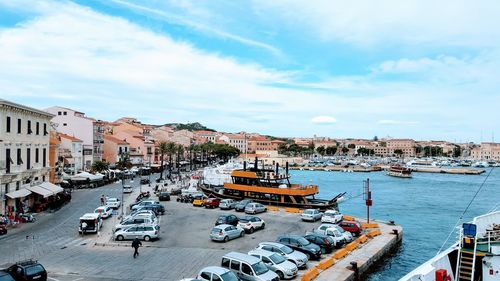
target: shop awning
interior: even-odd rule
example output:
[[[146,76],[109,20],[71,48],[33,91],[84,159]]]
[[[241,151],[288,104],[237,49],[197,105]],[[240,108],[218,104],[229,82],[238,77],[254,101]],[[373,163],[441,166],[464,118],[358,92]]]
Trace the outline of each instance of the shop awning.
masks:
[[[54,194],[56,194],[64,191],[64,189],[59,186],[56,185],[49,182],[44,182],[38,185],[39,186],[50,191]]]
[[[6,194],[6,196],[12,199],[20,198],[25,197],[31,194],[31,191],[26,189],[22,189],[14,191],[13,191]]]
[[[39,186],[30,186],[25,188],[37,194],[41,195],[45,198],[49,197],[50,196],[54,195],[54,193],[46,189]]]

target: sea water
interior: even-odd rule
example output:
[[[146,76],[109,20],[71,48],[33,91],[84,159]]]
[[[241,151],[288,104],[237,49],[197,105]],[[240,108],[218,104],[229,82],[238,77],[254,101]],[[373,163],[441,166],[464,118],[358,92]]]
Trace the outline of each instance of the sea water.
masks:
[[[413,178],[409,179],[392,177],[388,176],[383,172],[361,173],[328,172],[324,171],[291,171],[292,177],[290,182],[297,183],[318,185],[320,189],[319,198],[331,198],[341,192],[346,192],[345,201],[339,204],[340,211],[346,214],[366,218],[366,207],[363,197],[363,181],[370,178],[370,188],[372,192],[373,205],[370,210],[370,217],[379,220],[388,221],[392,220],[403,227],[404,234],[402,245],[396,253],[385,261],[370,275],[369,280],[397,280],[436,254],[441,247],[445,249],[457,240],[457,232],[454,231],[449,240],[445,242],[470,202],[476,196],[458,224],[471,221],[473,217],[484,214],[500,204],[500,168],[487,168],[485,173],[478,175],[464,175],[421,173],[413,173]]]

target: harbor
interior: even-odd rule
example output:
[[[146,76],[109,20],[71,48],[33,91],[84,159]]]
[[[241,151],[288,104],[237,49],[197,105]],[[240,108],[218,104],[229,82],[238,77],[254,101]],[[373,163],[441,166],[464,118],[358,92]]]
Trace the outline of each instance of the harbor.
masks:
[[[378,172],[390,169],[388,165],[378,165],[366,167],[357,165],[355,166],[346,166],[334,165],[332,166],[326,166],[316,167],[312,166],[298,167],[290,167],[291,170],[321,171],[330,172],[345,172],[349,173],[353,172],[362,173]],[[432,173],[451,174],[474,175],[479,175],[484,173],[486,171],[484,169],[480,169],[460,167],[420,167],[410,166],[411,172],[424,173]]]

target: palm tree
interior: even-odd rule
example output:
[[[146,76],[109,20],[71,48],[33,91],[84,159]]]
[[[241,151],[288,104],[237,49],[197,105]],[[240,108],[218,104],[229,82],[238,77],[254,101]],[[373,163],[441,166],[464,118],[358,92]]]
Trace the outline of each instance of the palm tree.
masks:
[[[160,176],[160,180],[164,179],[163,178],[163,176],[164,166],[163,168],[164,160],[164,154],[168,152],[167,142],[160,142],[158,149],[158,150],[160,154],[161,159]]]
[[[94,172],[101,172],[108,169],[108,163],[107,163],[104,161],[95,161],[92,165],[91,170]]]
[[[189,156],[189,160],[190,170],[192,170],[193,159],[192,154],[195,149],[195,144],[191,143],[188,147]]]
[[[176,153],[177,147],[177,145],[173,142],[167,142],[166,147],[167,148],[166,151],[169,157],[169,178],[171,177],[172,161],[172,155]]]
[[[176,148],[177,156],[177,168],[179,171],[180,173],[180,163],[181,155],[183,158],[184,152],[184,146],[182,144],[178,144]]]

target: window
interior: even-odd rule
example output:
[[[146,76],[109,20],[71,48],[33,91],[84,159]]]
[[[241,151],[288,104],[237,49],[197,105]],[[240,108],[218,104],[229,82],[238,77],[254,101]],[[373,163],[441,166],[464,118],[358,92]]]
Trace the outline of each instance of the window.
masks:
[[[63,115],[67,115],[67,114],[66,110],[64,113],[63,111]]]
[[[28,120],[27,123],[27,134],[31,134],[32,133],[31,126],[31,120]]]
[[[218,275],[214,274],[212,276],[212,281],[223,281]]]
[[[224,267],[229,268],[230,262],[231,261],[227,258],[223,258],[222,261],[221,266]]]
[[[63,123],[63,126],[67,126],[67,123]]]
[[[44,136],[48,134],[47,129],[47,124],[45,123],[43,124]]]
[[[208,272],[202,272],[201,276],[200,274],[201,278],[203,278],[205,280],[211,280],[210,273]]]
[[[11,127],[10,128],[11,124],[11,117],[9,116],[7,116],[6,121],[6,132],[9,133],[10,133]]]
[[[27,161],[26,166],[27,170],[31,169],[31,149],[29,148],[28,147],[26,151],[28,152],[26,153],[27,159],[26,157]]]
[[[22,122],[20,118],[18,118],[17,121],[17,133],[20,134],[21,134],[21,130],[22,126],[21,122]]]
[[[62,115],[62,112],[60,111],[58,111],[58,115]]]
[[[262,256],[262,261],[265,263],[271,263],[272,264],[271,260],[266,257]]]
[[[10,149],[6,149],[6,173],[10,173],[10,165],[13,164],[14,164],[10,156]]]
[[[46,155],[47,157],[46,152],[46,148],[43,148],[43,152],[42,159],[43,162],[42,163],[43,167],[46,167]]]
[[[36,122],[36,135],[39,135],[39,131],[40,127],[39,124],[40,126],[39,122]]]
[[[231,269],[234,270],[239,271],[240,269],[240,262],[236,261],[232,260],[234,261],[231,261]]]
[[[36,148],[35,151],[35,163],[39,163],[39,148]]]
[[[247,275],[253,275],[252,268],[251,270],[250,266],[244,263],[242,265],[242,272]]]
[[[21,155],[21,149],[17,149],[17,165],[19,165],[23,164],[23,161]]]

